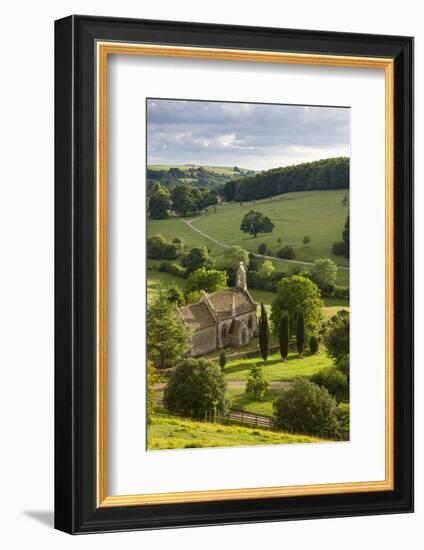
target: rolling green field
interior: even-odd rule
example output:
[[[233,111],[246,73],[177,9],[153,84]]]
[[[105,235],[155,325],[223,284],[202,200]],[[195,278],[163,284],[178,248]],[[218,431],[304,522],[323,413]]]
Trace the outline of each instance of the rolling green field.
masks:
[[[260,357],[229,360],[225,367],[225,376],[226,380],[241,380],[246,381],[248,377],[250,368],[253,364],[262,365],[264,374],[268,381],[290,381],[297,377],[306,376],[310,376],[324,368],[333,366],[333,361],[326,353],[322,352],[310,356],[306,355],[300,359],[297,353],[290,353],[287,362],[283,362],[279,353],[275,353],[269,356],[265,363]]]
[[[347,194],[345,190],[296,192],[277,196],[266,200],[246,203],[224,203],[216,215],[212,210],[194,223],[196,227],[219,241],[229,245],[237,244],[249,251],[256,252],[259,243],[265,242],[271,250],[275,251],[283,245],[292,245],[295,249],[297,260],[311,262],[317,258],[331,258],[339,265],[348,266],[348,260],[339,256],[332,255],[331,248],[333,242],[341,240],[341,234],[349,208],[342,206],[343,197]],[[276,226],[271,234],[258,235],[255,239],[240,231],[240,222],[245,213],[252,209],[258,210],[270,218]],[[305,235],[311,236],[311,244],[303,245],[302,240]],[[277,238],[281,238],[281,244],[277,242]]]
[[[295,262],[276,258],[271,259],[277,270],[290,273],[295,269],[308,269],[308,266],[300,262],[312,262],[318,258],[331,258],[340,267],[348,267],[348,259],[331,254],[331,249],[333,242],[341,240],[341,233],[348,211],[341,203],[345,194],[343,190],[290,193],[254,203],[225,203],[217,207],[217,212],[212,208],[205,214],[191,219],[192,228],[180,218],[174,217],[164,220],[148,220],[147,225],[148,236],[160,234],[170,241],[177,236],[184,239],[188,248],[195,246],[207,246],[212,256],[219,259],[225,250],[225,246],[238,245],[249,251],[256,252],[259,244],[265,241],[272,252],[287,244],[294,246],[296,257]],[[270,217],[275,225],[274,232],[253,238],[240,231],[240,223],[243,215],[252,208]],[[338,269],[338,284],[346,286],[349,282],[349,269]],[[301,241],[306,234],[311,238],[311,244],[305,245]],[[207,237],[197,232],[195,228],[203,232]],[[282,243],[276,242],[279,237]]]
[[[279,444],[319,443],[325,440],[302,435],[294,435],[260,429],[218,424],[206,423],[166,416],[154,415],[152,422],[148,428],[147,448],[150,450],[171,449],[224,447],[231,446],[245,446]]]

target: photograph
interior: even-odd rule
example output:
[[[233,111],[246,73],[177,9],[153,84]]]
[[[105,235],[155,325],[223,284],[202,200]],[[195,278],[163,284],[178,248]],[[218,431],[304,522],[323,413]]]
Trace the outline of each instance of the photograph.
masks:
[[[146,368],[146,418],[147,451],[241,446],[338,443],[342,444],[350,440],[349,341],[350,328],[349,259],[350,106],[281,104],[146,97],[146,179],[139,183],[146,186]]]

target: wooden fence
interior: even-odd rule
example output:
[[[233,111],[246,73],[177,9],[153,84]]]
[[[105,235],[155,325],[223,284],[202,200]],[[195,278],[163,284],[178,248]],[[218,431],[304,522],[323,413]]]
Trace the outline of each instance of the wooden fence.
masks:
[[[272,429],[272,417],[257,414],[235,409],[230,409],[227,415],[222,415],[218,414],[214,416],[209,416],[205,417],[205,422],[212,422],[224,424],[236,424],[251,427],[255,426],[262,429]],[[159,398],[155,398],[155,404],[163,409],[163,400]]]

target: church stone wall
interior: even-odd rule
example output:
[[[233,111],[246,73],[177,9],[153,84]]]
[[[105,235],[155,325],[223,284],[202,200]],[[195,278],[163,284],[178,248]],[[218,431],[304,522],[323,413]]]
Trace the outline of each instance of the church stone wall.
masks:
[[[197,332],[191,336],[191,355],[194,357],[200,356],[217,349],[216,336],[216,327],[212,326]]]
[[[233,346],[240,347],[242,344],[241,338],[241,334],[230,334],[230,328],[233,321],[233,317],[219,323],[218,338],[218,347]],[[247,332],[247,340],[246,345],[250,340],[250,339],[256,335],[258,330],[257,323],[257,319],[256,312],[253,311],[248,313],[236,316],[235,319],[239,320],[245,325]],[[222,329],[225,325],[226,331],[227,336],[225,342],[222,341]],[[252,325],[250,329],[248,327],[248,322],[250,315],[252,318]]]

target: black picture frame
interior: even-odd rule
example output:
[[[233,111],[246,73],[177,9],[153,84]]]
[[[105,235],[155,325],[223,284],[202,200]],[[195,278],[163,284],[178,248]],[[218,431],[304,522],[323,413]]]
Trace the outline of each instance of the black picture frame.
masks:
[[[74,15],[55,22],[55,522],[55,528],[72,534],[127,530],[272,521],[409,512],[413,511],[413,88],[413,39],[408,37],[235,26],[83,16]],[[394,132],[395,154],[394,170],[395,324],[394,353],[394,467],[395,489],[388,491],[190,503],[98,508],[96,502],[96,164],[95,45],[98,40],[307,53],[342,56],[385,57],[395,60]]]

